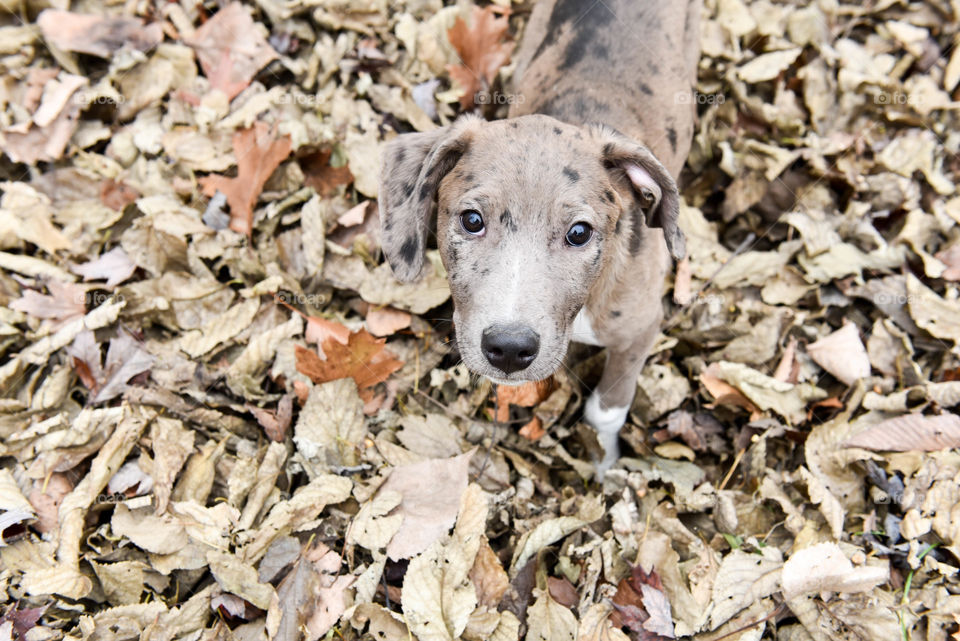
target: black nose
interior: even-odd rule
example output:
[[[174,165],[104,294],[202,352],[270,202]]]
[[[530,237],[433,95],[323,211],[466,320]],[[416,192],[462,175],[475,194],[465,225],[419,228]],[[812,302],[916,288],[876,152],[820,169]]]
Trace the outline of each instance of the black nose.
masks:
[[[539,336],[531,328],[521,325],[492,325],[483,331],[481,342],[481,349],[484,355],[493,366],[507,374],[526,369],[535,359],[539,350]]]

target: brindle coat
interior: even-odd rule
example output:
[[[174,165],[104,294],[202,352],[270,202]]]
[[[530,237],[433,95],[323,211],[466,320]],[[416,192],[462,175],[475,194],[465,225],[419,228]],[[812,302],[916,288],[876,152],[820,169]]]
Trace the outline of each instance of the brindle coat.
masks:
[[[548,377],[561,363],[571,338],[608,347],[608,360],[599,385],[586,404],[586,420],[596,428],[607,454],[599,466],[600,474],[617,459],[617,436],[635,392],[637,378],[662,323],[662,291],[671,256],[678,261],[684,256],[684,238],[677,225],[679,199],[675,181],[689,150],[695,116],[691,95],[697,65],[700,0],[600,0],[546,0],[536,4],[517,55],[515,103],[507,120],[490,122],[466,115],[446,128],[395,137],[383,154],[380,195],[384,251],[398,279],[414,280],[422,269],[431,213],[437,211],[437,243],[451,282],[458,347],[469,368],[500,383],[511,384]],[[480,347],[483,329],[518,322],[539,335],[539,351],[526,369],[506,374],[486,360]],[[590,224],[594,234],[584,246],[575,247],[564,240],[573,223]],[[485,225],[480,235],[467,232],[460,220],[461,212],[479,211]]]

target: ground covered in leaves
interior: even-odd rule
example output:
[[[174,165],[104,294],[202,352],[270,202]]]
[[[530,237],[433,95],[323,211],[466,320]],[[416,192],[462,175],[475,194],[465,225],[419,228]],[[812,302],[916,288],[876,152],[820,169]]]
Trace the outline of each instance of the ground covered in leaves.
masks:
[[[766,0],[708,0],[703,15],[697,134],[684,178],[682,224],[690,251],[665,295],[668,318],[624,430],[624,457],[600,485],[591,478],[596,438],[579,420],[584,394],[597,379],[603,355],[579,349],[551,381],[499,392],[465,372],[451,346],[450,305],[443,267],[432,251],[423,283],[400,286],[380,257],[376,205],[378,152],[396,132],[430,129],[471,108],[499,118],[512,95],[509,56],[529,14],[530,4],[442,5],[441,0],[264,0],[231,3],[0,1],[0,268],[0,584],[3,588],[0,639],[551,639],[819,639],[943,641],[960,637],[960,417],[960,231],[958,99],[960,5],[955,0],[791,3]]]

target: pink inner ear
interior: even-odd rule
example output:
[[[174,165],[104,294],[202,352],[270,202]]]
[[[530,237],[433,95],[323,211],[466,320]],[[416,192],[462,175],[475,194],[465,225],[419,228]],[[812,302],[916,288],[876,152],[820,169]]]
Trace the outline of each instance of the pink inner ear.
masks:
[[[645,198],[652,199],[654,208],[659,202],[662,195],[662,191],[659,185],[647,171],[636,163],[628,162],[624,162],[623,167],[632,184]]]

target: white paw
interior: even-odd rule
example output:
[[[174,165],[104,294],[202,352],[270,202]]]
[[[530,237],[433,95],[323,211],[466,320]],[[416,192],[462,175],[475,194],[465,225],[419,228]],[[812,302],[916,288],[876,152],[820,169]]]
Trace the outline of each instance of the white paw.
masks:
[[[589,398],[585,406],[585,419],[597,432],[598,440],[604,451],[604,457],[597,465],[597,479],[602,480],[604,474],[619,458],[618,437],[619,431],[625,422],[630,406],[602,408],[598,394],[594,392]]]

